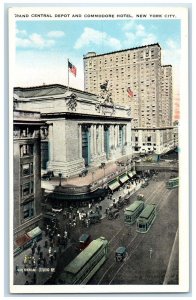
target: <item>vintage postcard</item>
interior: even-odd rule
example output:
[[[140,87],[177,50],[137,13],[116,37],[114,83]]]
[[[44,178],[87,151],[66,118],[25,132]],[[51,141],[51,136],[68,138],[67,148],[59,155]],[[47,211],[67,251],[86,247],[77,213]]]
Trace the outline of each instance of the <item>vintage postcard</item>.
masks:
[[[90,6],[16,7],[9,8],[9,55],[10,173],[10,293],[163,293],[189,292],[189,226],[188,115],[188,8],[181,6],[173,7],[109,6]]]

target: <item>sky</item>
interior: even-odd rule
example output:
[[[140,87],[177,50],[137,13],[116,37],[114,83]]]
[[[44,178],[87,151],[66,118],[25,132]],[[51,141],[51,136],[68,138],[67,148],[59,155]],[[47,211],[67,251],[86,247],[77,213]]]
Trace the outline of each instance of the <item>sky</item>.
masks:
[[[180,53],[181,43],[180,20],[176,19],[168,20],[169,19],[159,20],[154,19],[150,20],[100,20],[76,20],[64,20],[60,21],[56,20],[48,21],[16,21],[16,58],[14,72],[15,84],[13,85],[23,87],[56,83],[66,85],[68,84],[67,59],[77,67],[77,74],[76,78],[70,74],[70,86],[83,90],[84,86],[83,63],[83,55],[90,51],[94,51],[98,54],[136,47],[154,43],[159,43],[162,49],[162,64],[171,64],[173,67],[173,84],[175,108],[175,114],[174,119],[178,118],[179,112],[179,77]]]

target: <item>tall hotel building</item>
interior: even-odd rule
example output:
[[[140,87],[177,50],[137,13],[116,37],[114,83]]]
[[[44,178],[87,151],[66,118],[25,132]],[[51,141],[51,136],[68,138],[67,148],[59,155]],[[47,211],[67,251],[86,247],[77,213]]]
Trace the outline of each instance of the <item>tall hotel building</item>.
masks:
[[[132,143],[134,152],[147,152],[153,150],[158,153],[166,152],[169,144],[172,148],[172,108],[173,104],[172,93],[172,65],[161,66],[161,46],[157,43],[149,45],[97,55],[95,52],[90,52],[84,56],[84,78],[85,90],[92,93],[99,94],[101,85],[108,79],[112,95],[112,99],[115,104],[127,105],[131,107],[132,125]],[[131,97],[128,96],[127,88],[130,88],[132,93]]]

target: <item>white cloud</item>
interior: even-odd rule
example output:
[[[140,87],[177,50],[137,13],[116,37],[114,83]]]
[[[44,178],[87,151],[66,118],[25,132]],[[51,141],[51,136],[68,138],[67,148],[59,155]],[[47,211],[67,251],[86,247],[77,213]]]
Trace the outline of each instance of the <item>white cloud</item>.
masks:
[[[126,48],[127,46],[129,47],[133,45],[131,44],[138,45],[142,45],[151,44],[155,42],[157,42],[157,37],[153,33],[149,33],[147,29],[142,25],[140,24],[136,24],[136,22],[134,21],[129,21],[131,22],[126,23],[122,29],[126,38],[123,43],[123,44]]]
[[[65,35],[63,31],[51,31],[47,33],[47,36],[51,38],[59,38],[64,36]]]
[[[127,31],[131,29],[135,26],[135,21],[133,20],[131,20],[125,24],[122,28],[123,31]]]
[[[142,41],[142,45],[152,44],[156,42],[157,42],[157,38],[154,34],[150,33],[146,35],[147,36],[143,38]]]
[[[86,27],[83,32],[82,34],[76,42],[74,47],[75,49],[79,49],[89,45],[92,44],[98,45],[109,46],[114,49],[118,49],[121,48],[121,42],[117,39],[112,37],[105,32],[99,31],[92,28],[90,28]]]
[[[175,43],[177,42],[171,39],[168,39],[166,42],[167,47],[170,49],[177,49],[178,47],[177,43]]]
[[[16,45],[17,47],[26,48],[34,48],[41,49],[50,47],[54,45],[55,43],[55,41],[50,39],[44,39],[40,34],[34,33],[27,38],[17,37],[16,38]]]
[[[27,34],[26,30],[20,30],[17,28],[16,27],[16,32],[17,36],[26,36]]]

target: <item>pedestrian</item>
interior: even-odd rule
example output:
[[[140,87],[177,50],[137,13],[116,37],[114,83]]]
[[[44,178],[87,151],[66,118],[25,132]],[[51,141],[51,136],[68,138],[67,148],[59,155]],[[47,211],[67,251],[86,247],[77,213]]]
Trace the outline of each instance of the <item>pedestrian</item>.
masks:
[[[28,256],[26,254],[23,261],[24,265],[27,265],[28,261]]]
[[[31,248],[32,254],[33,257],[35,253],[35,249],[34,244]]]
[[[25,276],[29,275],[28,274],[28,272],[26,268],[23,269]]]
[[[36,284],[37,279],[36,272],[34,272],[33,277],[33,284]]]
[[[39,244],[37,248],[37,252],[39,255],[41,248],[41,246]]]
[[[48,240],[45,240],[45,248],[49,247],[48,246]]]
[[[44,252],[40,251],[39,256],[42,261],[43,258],[43,253]]]
[[[40,267],[41,263],[41,259],[39,258],[38,257],[37,266]]]
[[[43,267],[47,267],[47,261],[45,257],[43,259]]]
[[[18,268],[19,270],[19,266],[17,265],[16,264],[15,271],[17,275],[19,273]]]
[[[49,246],[48,253],[50,257],[51,251],[52,253],[52,248],[50,247]]]
[[[26,280],[25,285],[29,285],[29,281],[27,281]]]
[[[34,256],[33,255],[31,260],[32,268],[35,268],[36,264]]]
[[[54,260],[58,259],[57,258],[57,253],[56,248],[53,253],[54,257]]]
[[[54,257],[52,253],[50,256],[50,262],[52,265],[54,261]]]

